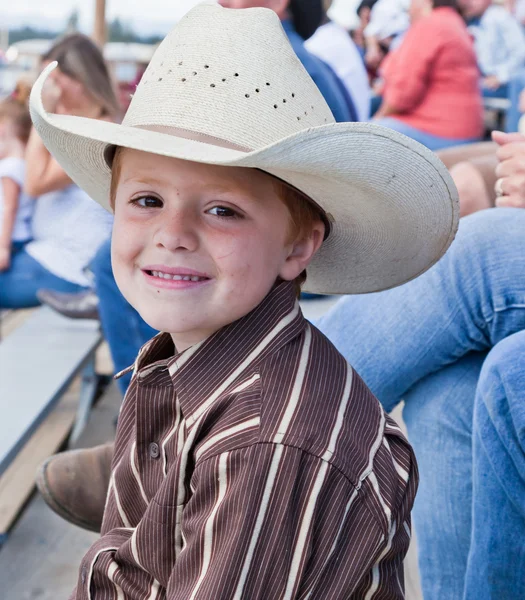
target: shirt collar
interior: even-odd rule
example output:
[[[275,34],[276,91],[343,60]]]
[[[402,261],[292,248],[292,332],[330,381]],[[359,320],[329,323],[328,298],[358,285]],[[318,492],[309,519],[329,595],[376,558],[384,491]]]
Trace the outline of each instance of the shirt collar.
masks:
[[[185,419],[190,423],[195,422],[219,394],[225,391],[245,372],[252,374],[254,365],[261,359],[292,340],[304,330],[306,323],[296,298],[294,283],[282,282],[275,285],[263,301],[252,311],[240,319],[222,328],[205,340],[176,355],[171,335],[160,333],[143,347],[135,364],[135,371],[141,384],[162,385],[158,372],[163,372],[167,382],[171,379]]]

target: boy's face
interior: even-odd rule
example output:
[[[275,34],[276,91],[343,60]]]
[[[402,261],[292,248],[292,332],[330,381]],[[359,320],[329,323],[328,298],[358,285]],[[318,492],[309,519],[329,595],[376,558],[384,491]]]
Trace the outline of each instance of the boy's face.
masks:
[[[121,155],[121,171],[115,198],[115,217],[112,246],[112,263],[117,284],[125,297],[151,327],[171,334],[179,351],[207,337],[220,328],[244,316],[259,304],[270,290],[277,278],[292,280],[302,272],[322,241],[323,226],[307,243],[292,243],[288,240],[290,214],[276,193],[271,177],[252,169],[230,168],[206,165],[125,149]]]

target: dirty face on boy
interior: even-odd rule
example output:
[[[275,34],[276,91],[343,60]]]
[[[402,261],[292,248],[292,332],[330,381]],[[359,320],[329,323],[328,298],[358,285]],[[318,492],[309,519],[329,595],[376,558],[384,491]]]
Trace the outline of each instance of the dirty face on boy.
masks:
[[[307,239],[289,240],[290,213],[278,195],[271,177],[255,170],[204,165],[127,149],[120,154],[120,171],[115,200],[115,218],[112,246],[112,264],[117,283],[122,293],[149,325],[158,330],[171,333],[178,352],[204,339],[222,327],[244,316],[261,302],[278,279],[293,280],[304,270],[323,240],[324,226],[319,222]]]

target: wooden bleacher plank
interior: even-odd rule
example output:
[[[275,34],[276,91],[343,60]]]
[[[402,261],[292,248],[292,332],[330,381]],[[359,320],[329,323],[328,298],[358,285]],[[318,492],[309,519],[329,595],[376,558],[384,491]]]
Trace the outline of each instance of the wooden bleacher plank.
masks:
[[[45,306],[34,312],[21,327],[0,343],[0,408],[1,414],[10,416],[0,420],[0,474],[4,471],[16,454],[47,415],[101,341],[98,321],[73,321],[55,313]]]
[[[0,544],[4,541],[11,526],[34,489],[34,480],[35,472],[39,464],[60,448],[67,437],[75,420],[80,382],[79,378],[77,378],[55,407],[34,433],[26,444],[19,452],[17,456],[0,478]]]

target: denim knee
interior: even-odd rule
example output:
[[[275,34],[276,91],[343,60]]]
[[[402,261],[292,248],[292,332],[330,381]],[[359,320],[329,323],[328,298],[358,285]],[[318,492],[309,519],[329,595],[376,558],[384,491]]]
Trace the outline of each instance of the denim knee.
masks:
[[[478,385],[478,392],[476,401],[485,408],[487,416],[498,433],[502,442],[506,445],[511,444],[517,445],[525,454],[525,329],[507,337],[501,341],[489,352],[482,368]]]

